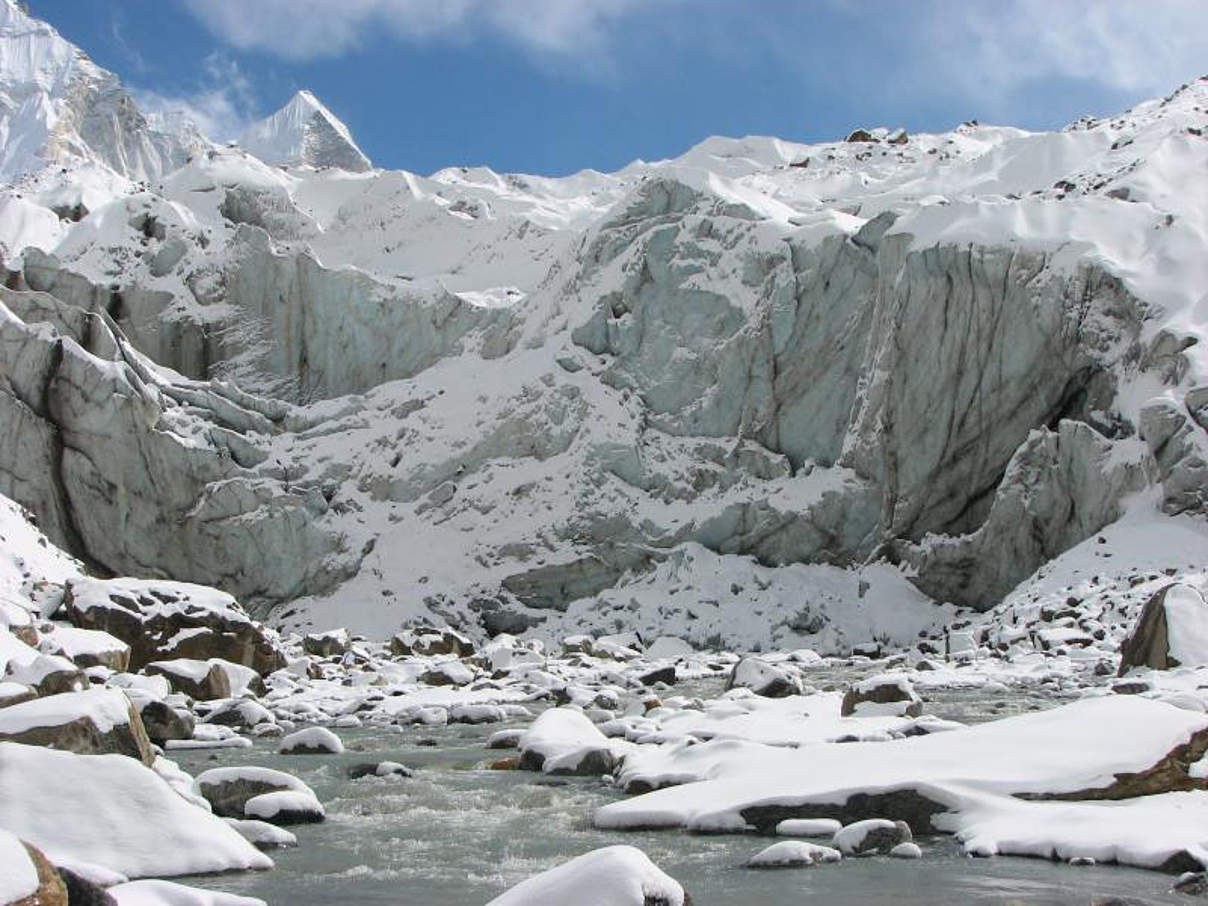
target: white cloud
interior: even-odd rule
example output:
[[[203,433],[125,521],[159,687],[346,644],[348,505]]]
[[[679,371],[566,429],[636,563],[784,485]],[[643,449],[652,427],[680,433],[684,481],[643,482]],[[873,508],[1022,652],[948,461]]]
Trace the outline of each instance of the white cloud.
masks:
[[[385,30],[404,40],[460,40],[484,32],[491,32],[538,50],[566,55],[587,48],[600,49],[611,25],[636,10],[646,10],[666,0],[340,0],[183,0],[185,7],[217,37],[242,50],[263,50],[291,60],[338,56],[354,48],[370,34]]]
[[[972,3],[965,0],[939,0],[928,5],[919,19],[920,28],[902,32],[911,46],[916,78],[942,79],[944,90],[958,90],[975,99],[1007,101],[1015,91],[1055,78],[1083,81],[1116,94],[1135,96],[1164,93],[1208,67],[1208,9],[1203,0],[1000,0],[996,3]]]
[[[166,94],[148,89],[132,88],[131,91],[142,110],[154,117],[158,117],[170,123],[174,118],[182,116],[190,120],[209,138],[219,142],[234,139],[244,131],[256,117],[256,97],[251,83],[235,61],[219,53],[212,53],[203,60],[203,77],[195,90],[178,95]]]

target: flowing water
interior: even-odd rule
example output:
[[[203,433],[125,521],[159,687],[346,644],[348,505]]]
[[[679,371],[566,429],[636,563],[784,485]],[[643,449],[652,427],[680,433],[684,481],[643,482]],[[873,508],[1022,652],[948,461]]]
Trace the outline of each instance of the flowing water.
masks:
[[[343,731],[347,751],[341,756],[280,756],[272,741],[258,741],[253,749],[172,753],[193,774],[220,765],[260,764],[292,772],[312,787],[328,810],[326,823],[292,828],[300,839],[298,848],[272,851],[277,870],[194,879],[198,885],[264,898],[272,906],[329,906],[333,903],[409,906],[480,906],[517,882],[591,849],[616,843],[635,844],[688,889],[698,906],[772,906],[801,903],[853,906],[927,906],[1090,904],[1113,895],[1148,904],[1187,902],[1185,897],[1167,893],[1172,878],[1158,873],[1109,866],[1075,867],[1023,858],[970,859],[946,836],[921,840],[923,860],[905,861],[879,857],[846,860],[838,865],[766,871],[746,869],[742,863],[774,840],[751,835],[703,836],[677,832],[601,832],[589,826],[593,809],[622,795],[596,779],[564,778],[485,769],[486,762],[510,753],[484,749],[485,738],[500,726]],[[932,701],[930,712],[957,718],[1036,707],[1040,702],[1020,695],[992,704],[972,692],[956,692]],[[345,778],[348,765],[383,760],[400,761],[416,770],[413,778]]]

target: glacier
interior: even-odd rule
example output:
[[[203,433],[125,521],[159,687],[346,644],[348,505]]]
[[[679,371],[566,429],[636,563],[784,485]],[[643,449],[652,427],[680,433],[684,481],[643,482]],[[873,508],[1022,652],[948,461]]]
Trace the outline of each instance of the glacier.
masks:
[[[731,648],[767,646],[846,652],[871,644],[902,645],[969,608],[985,612],[1038,580],[1045,565],[1122,519],[1200,520],[1208,474],[1208,370],[1200,337],[1208,306],[1208,80],[1118,114],[1046,133],[968,123],[940,135],[868,130],[813,146],[764,137],[710,138],[678,158],[555,178],[455,167],[427,175],[376,169],[332,112],[305,90],[229,146],[144,115],[119,82],[45,24],[0,1],[0,262],[0,492],[30,510],[51,539],[102,577],[132,575],[217,585],[284,630],[341,626],[381,639],[411,622],[447,623],[474,635],[638,631]]]

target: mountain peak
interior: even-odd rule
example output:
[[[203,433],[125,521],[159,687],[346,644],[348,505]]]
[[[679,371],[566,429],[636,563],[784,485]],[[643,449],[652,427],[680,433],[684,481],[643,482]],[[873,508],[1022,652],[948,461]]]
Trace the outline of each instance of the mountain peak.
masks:
[[[299,91],[276,113],[249,128],[240,138],[238,143],[251,154],[270,164],[305,165],[316,167],[337,167],[357,173],[373,168],[371,162],[356,144],[348,127],[309,90],[304,89]]]

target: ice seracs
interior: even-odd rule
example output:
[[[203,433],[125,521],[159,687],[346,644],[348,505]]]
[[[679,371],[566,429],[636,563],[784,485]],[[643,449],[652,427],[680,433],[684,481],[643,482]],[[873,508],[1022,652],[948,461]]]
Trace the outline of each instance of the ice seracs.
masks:
[[[372,170],[372,164],[356,144],[347,126],[342,122],[308,90],[301,90],[283,107],[271,116],[252,126],[238,138],[238,145],[266,163],[293,166],[334,167],[353,172]]]

